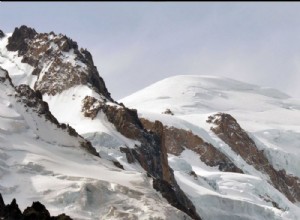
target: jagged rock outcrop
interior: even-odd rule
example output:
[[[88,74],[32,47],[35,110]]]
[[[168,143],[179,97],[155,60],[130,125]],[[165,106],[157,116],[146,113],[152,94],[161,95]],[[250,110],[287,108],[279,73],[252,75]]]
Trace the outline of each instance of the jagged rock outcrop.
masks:
[[[0,216],[3,216],[4,214],[5,208],[5,204],[1,194],[0,195]]]
[[[163,112],[161,113],[164,114],[174,115],[174,113],[168,108]]]
[[[5,35],[3,31],[1,29],[0,31],[0,39],[4,37]]]
[[[24,25],[19,28],[15,28],[15,29],[12,36],[8,39],[8,43],[7,48],[9,51],[18,51],[19,56],[20,55],[24,55],[28,50],[28,45],[27,41],[32,40],[35,36],[37,33],[34,29],[26,27]]]
[[[197,213],[194,206],[177,184],[172,170],[168,165],[167,154],[167,150],[162,142],[164,141],[161,135],[163,125],[157,121],[154,124],[152,133],[146,131],[138,117],[136,110],[129,109],[124,106],[114,105],[109,105],[102,101],[90,96],[86,96],[82,101],[82,112],[87,117],[95,118],[100,111],[104,113],[109,121],[115,126],[116,130],[126,137],[141,142],[140,146],[135,146],[135,148],[125,148],[121,149],[121,152],[125,152],[129,163],[136,161],[138,161],[147,172],[149,176],[153,177],[153,187],[157,190],[161,192],[164,197],[168,200],[170,204],[186,213],[194,219],[201,219]]]
[[[124,170],[124,168],[122,164],[118,161],[114,161],[116,160],[112,161],[115,166],[123,170]]]
[[[125,154],[126,156],[127,162],[130,164],[135,162],[134,156],[131,149],[123,147],[120,147],[120,152]]]
[[[24,211],[23,214],[24,215],[26,219],[38,219],[45,220],[50,218],[50,214],[48,210],[46,209],[44,205],[39,202],[33,202],[31,207],[27,207]]]
[[[293,202],[300,201],[300,179],[294,176],[286,174],[285,170],[275,170],[268,160],[264,154],[263,150],[259,150],[253,140],[249,136],[240,126],[237,122],[231,115],[223,113],[219,113],[208,117],[207,122],[215,125],[211,129],[215,134],[227,144],[239,155],[249,164],[253,166],[258,170],[268,175],[270,179],[270,183],[277,189],[285,195],[289,200]]]
[[[3,216],[2,214],[1,219],[8,220],[15,220],[20,219],[20,220],[24,219],[22,213],[19,208],[17,204],[15,199],[14,198],[10,204],[6,205],[1,209],[5,210],[3,212]],[[2,197],[1,193],[0,196]]]
[[[83,101],[82,111],[85,117],[90,117],[88,118],[94,119],[97,115],[100,109],[101,109],[100,106],[103,105],[103,102],[98,101],[96,98],[90,96],[86,96],[83,100],[82,103]]]
[[[64,35],[61,34],[57,35],[52,32],[50,33],[38,33],[33,29],[23,25],[19,28],[15,29],[11,37],[9,38],[7,47],[8,51],[18,51],[18,55],[22,57],[22,62],[26,63],[34,67],[32,75],[37,75],[37,80],[34,86],[35,90],[39,90],[43,94],[55,95],[76,85],[87,85],[103,96],[107,99],[112,100],[103,80],[99,75],[96,67],[93,62],[92,55],[85,49],[79,49],[77,43]]]
[[[1,73],[0,78],[0,82],[3,83],[8,83],[11,87],[15,87],[14,86],[12,82],[10,77],[9,76],[8,72],[0,66],[0,71],[5,74],[2,75]]]
[[[160,132],[162,138],[160,138],[164,140],[162,144],[166,147],[164,147],[167,151],[167,153],[173,154],[179,156],[185,148],[192,150],[200,155],[200,160],[204,162],[207,166],[216,166],[222,171],[244,173],[239,168],[234,165],[234,163],[221,152],[217,150],[214,146],[206,142],[201,138],[190,131],[187,131],[183,129],[179,129],[174,127],[163,126]],[[141,121],[144,127],[152,132],[154,129],[154,123],[146,119],[142,118],[141,117]]]
[[[33,202],[32,206],[25,209],[23,213],[21,212],[15,198],[12,200],[11,204],[5,205],[1,193],[0,195],[0,219],[3,220],[72,220],[70,217],[64,214],[60,214],[59,216],[51,216],[49,212],[44,205],[39,202]]]

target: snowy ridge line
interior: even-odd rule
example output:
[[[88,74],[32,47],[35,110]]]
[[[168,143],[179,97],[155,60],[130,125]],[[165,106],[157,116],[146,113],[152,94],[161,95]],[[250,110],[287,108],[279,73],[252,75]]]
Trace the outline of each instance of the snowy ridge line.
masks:
[[[192,153],[186,149],[175,160],[173,155],[169,155],[169,161],[176,160],[170,163],[175,172],[175,176],[180,186],[193,202],[204,219],[248,219],[278,219],[299,220],[300,210],[297,203],[294,204],[287,199],[285,195],[270,184],[270,177],[250,165],[229,146],[210,130],[211,125],[206,122],[208,116],[219,112],[223,112],[233,115],[244,129],[252,136],[264,144],[258,145],[259,150],[264,150],[268,159],[277,170],[286,169],[294,174],[299,172],[299,167],[292,166],[300,161],[292,155],[299,155],[300,150],[297,146],[300,129],[300,101],[290,97],[279,91],[269,88],[265,88],[221,77],[199,76],[182,75],[168,78],[153,84],[131,95],[120,100],[124,104],[139,111],[139,116],[152,121],[158,120],[168,126],[189,130],[203,138],[206,142],[210,143],[232,160],[232,161],[247,174],[236,174],[217,171],[201,162],[196,153]],[[182,172],[190,167],[188,172],[194,171],[199,179],[194,186],[184,183],[194,177],[187,174],[178,176],[176,172]],[[232,206],[223,206],[222,198],[223,194],[229,199],[242,202],[232,202]],[[259,212],[248,212],[255,209],[251,204],[261,207]],[[164,115],[168,108],[173,115]],[[285,157],[277,159],[282,151]],[[207,185],[215,186],[213,190]],[[209,199],[212,194],[214,199]],[[248,159],[252,157],[248,154]],[[263,167],[267,167],[265,163]]]

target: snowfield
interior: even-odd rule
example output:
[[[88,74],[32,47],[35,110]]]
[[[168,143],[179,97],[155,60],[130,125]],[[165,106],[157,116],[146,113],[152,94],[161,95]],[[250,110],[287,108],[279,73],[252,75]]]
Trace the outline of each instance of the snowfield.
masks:
[[[125,171],[115,167],[111,161],[91,155],[81,148],[79,139],[69,134],[19,102],[15,96],[15,91],[8,81],[0,82],[0,191],[6,203],[10,202],[15,197],[22,211],[33,202],[38,200],[44,204],[53,216],[63,212],[75,219],[150,219],[154,218],[169,219],[184,219],[186,215],[168,204],[162,196],[153,189],[151,180],[144,172],[136,171]],[[4,77],[5,73],[0,68],[0,77]]]
[[[127,106],[138,110],[139,116],[153,121],[160,120],[164,125],[171,126],[191,131],[213,145],[230,158],[238,166],[247,174],[239,174],[219,171],[215,168],[209,167],[199,160],[199,156],[192,151],[187,149],[179,156],[169,155],[170,166],[175,170],[175,175],[179,184],[194,203],[201,216],[205,219],[291,219],[300,219],[300,207],[292,203],[282,194],[267,182],[269,178],[248,164],[210,130],[211,125],[206,122],[209,116],[219,112],[230,113],[255,141],[259,149],[263,149],[268,159],[276,169],[285,169],[288,173],[300,177],[300,160],[298,156],[300,152],[300,101],[274,89],[261,87],[226,78],[209,76],[181,75],[164,79],[145,88],[129,96],[119,100]],[[161,114],[169,108],[175,115]],[[197,175],[197,179],[187,173],[193,170]],[[276,202],[281,209],[276,209],[270,201]]]

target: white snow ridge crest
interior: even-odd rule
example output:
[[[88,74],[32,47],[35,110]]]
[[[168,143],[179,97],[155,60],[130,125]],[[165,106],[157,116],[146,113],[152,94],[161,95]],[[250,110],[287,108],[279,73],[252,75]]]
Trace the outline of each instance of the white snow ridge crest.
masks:
[[[64,213],[74,219],[226,219],[234,220],[267,219],[299,219],[300,181],[300,161],[297,157],[300,133],[300,101],[273,89],[256,86],[225,78],[206,76],[178,76],[165,79],[127,97],[117,102],[112,99],[87,50],[79,49],[77,43],[64,35],[51,33],[38,33],[32,28],[22,26],[10,34],[0,34],[0,192],[6,204],[16,197],[21,212],[34,201],[40,201],[49,211],[52,216]],[[0,200],[0,217],[3,215]]]

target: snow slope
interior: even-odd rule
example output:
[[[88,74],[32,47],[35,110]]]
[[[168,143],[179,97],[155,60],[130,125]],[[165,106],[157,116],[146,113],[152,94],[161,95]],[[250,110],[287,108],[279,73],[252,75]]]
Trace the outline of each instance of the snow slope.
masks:
[[[92,88],[86,85],[76,85],[55,95],[44,94],[43,99],[48,103],[51,113],[57,118],[59,122],[68,124],[75,128],[78,133],[90,141],[91,141],[93,145],[102,156],[109,159],[115,158],[121,162],[125,166],[131,169],[124,155],[120,153],[119,148],[124,146],[131,147],[139,143],[128,139],[115,130],[113,125],[107,121],[106,117],[102,114],[100,114],[93,120],[82,115],[82,101],[87,95],[102,100],[103,96],[94,91]],[[23,56],[18,56],[18,52],[12,52],[7,50],[8,38],[13,34],[6,34],[0,41],[0,67],[8,71],[14,85],[26,84],[33,88],[35,83],[42,78],[43,73],[46,72],[49,65],[44,65],[38,80],[37,76],[32,75],[34,68],[28,64],[21,62]],[[63,52],[65,56],[64,62],[73,66],[79,65],[83,68],[87,68],[83,64],[74,60],[74,55],[71,50],[69,53]],[[133,169],[141,170],[140,166],[136,165]],[[53,49],[59,50],[58,46],[52,45]],[[107,104],[115,105],[114,103],[108,102]],[[48,35],[49,39],[54,36]]]
[[[56,130],[31,112],[16,103],[13,97],[9,96],[12,91],[1,93],[0,120],[0,147],[1,151],[0,160],[0,191],[3,195],[6,203],[15,196],[22,208],[26,208],[33,200],[40,200],[49,210],[51,214],[65,213],[78,219],[136,219],[160,218],[167,219],[184,219],[184,215],[176,209],[172,207],[153,190],[151,183],[140,166],[136,164],[128,164],[124,154],[120,153],[119,148],[124,146],[131,147],[138,143],[122,136],[101,112],[92,120],[82,115],[82,101],[87,95],[100,99],[104,98],[86,85],[77,85],[54,95],[44,95],[43,99],[48,102],[50,110],[58,120],[74,127],[78,133],[90,141],[100,154],[102,159],[92,156],[80,149],[78,142],[62,131]],[[121,101],[129,107],[137,108],[141,116],[152,120],[158,119],[167,125],[191,130],[219,149],[246,171],[248,175],[224,173],[203,164],[193,152],[186,150],[178,158],[170,154],[169,163],[174,168],[177,181],[195,204],[199,215],[205,219],[298,219],[300,209],[290,202],[266,181],[267,177],[248,165],[224,143],[209,130],[210,126],[205,122],[208,116],[219,111],[231,113],[255,140],[260,148],[264,150],[275,168],[283,168],[289,173],[300,176],[299,161],[296,156],[299,150],[297,146],[299,139],[299,117],[300,102],[276,90],[255,86],[224,78],[204,76],[177,76],[159,82]],[[47,65],[43,66],[39,79],[32,74],[33,68],[29,65],[21,62],[22,58],[17,56],[17,52],[10,52],[6,50],[8,35],[0,40],[0,67],[8,70],[15,85],[24,83],[33,87],[35,82],[41,78],[47,69]],[[63,61],[77,66],[71,50]],[[116,168],[109,160],[118,160],[124,167],[126,172]],[[168,108],[174,112],[175,116],[160,114]],[[198,175],[197,179],[187,174],[192,170]],[[272,201],[279,205],[280,209],[274,208]],[[8,87],[2,87],[0,91],[5,91]],[[108,105],[117,105],[109,101]]]
[[[276,169],[284,169],[289,173],[300,177],[300,160],[298,156],[300,152],[300,101],[274,89],[261,87],[221,77],[203,76],[193,76],[184,75],[172,77],[162,80],[120,100],[126,106],[137,109],[140,116],[153,121],[160,120],[163,124],[192,131],[227,155],[237,165],[248,174],[225,173],[217,171],[201,162],[192,151],[186,150],[178,157],[169,154],[169,164],[174,168],[177,181],[195,204],[199,212],[206,219],[300,219],[300,208],[290,202],[278,191],[267,182],[268,177],[256,170],[235,153],[210,130],[211,125],[206,122],[208,116],[220,112],[230,113],[255,141],[258,147],[264,150],[269,160]],[[187,168],[194,171],[198,176],[198,180],[194,180],[187,172]],[[169,108],[175,116],[163,114]],[[276,202],[281,209],[274,208],[270,201]]]
[[[19,104],[13,97],[14,89],[10,84],[1,85],[1,91],[9,91],[0,95],[4,104],[0,106],[0,122],[1,128],[0,145],[3,157],[0,164],[4,167],[0,177],[0,192],[7,204],[15,196],[22,210],[37,199],[45,205],[52,215],[64,212],[73,218],[80,219],[190,219],[187,215],[173,207],[157,192],[152,188],[152,181],[138,163],[128,164],[125,155],[119,151],[120,147],[133,147],[140,142],[130,140],[119,133],[112,124],[108,122],[105,115],[100,113],[93,119],[82,116],[82,100],[88,95],[103,101],[104,96],[98,93],[88,84],[77,84],[54,95],[44,94],[43,100],[48,102],[50,110],[60,123],[70,124],[81,135],[91,141],[93,145],[100,154],[101,158],[95,157],[80,148],[80,141],[43,119],[29,108]],[[6,47],[10,34],[6,34],[4,38],[0,39],[0,66],[8,71],[14,85],[28,84],[33,89],[37,82],[42,83],[43,76],[51,63],[40,63],[41,71],[38,78],[33,73],[34,69],[29,65],[22,62],[22,57],[16,52],[7,51]],[[82,68],[87,71],[87,66],[75,59],[72,49],[68,52],[62,52],[52,43],[51,48],[64,55],[61,61],[70,68]],[[126,170],[121,170],[114,165],[112,161],[118,160]],[[66,77],[65,73],[60,73],[54,83],[61,84],[60,77]],[[107,102],[106,105],[117,105],[112,102]],[[11,119],[9,114],[17,115]],[[40,41],[41,46],[47,43]],[[59,64],[55,70],[60,68]],[[51,38],[51,33],[47,38]]]
[[[75,219],[149,219],[154,217],[168,219],[183,219],[185,215],[168,204],[151,186],[151,181],[146,174],[135,171],[124,171],[114,166],[112,162],[92,155],[81,149],[79,138],[70,135],[47,120],[22,103],[15,95],[16,91],[5,76],[5,72],[0,69],[0,178],[0,191],[7,204],[15,197],[22,210],[34,201],[38,200],[42,202],[52,214],[65,213]]]
[[[256,141],[258,146],[267,151],[268,158],[274,167],[283,168],[289,173],[296,175],[300,177],[300,160],[296,157],[300,152],[300,147],[298,147],[300,142],[300,100],[292,98],[274,89],[261,87],[244,83],[226,78],[206,76],[189,76],[183,75],[165,79],[154,84],[119,101],[130,107],[138,109],[142,116],[147,113],[155,113],[160,114],[168,108],[178,117],[198,127],[209,129],[211,125],[206,125],[207,117],[217,112],[223,112],[231,114],[245,130],[250,132],[250,134]]]

